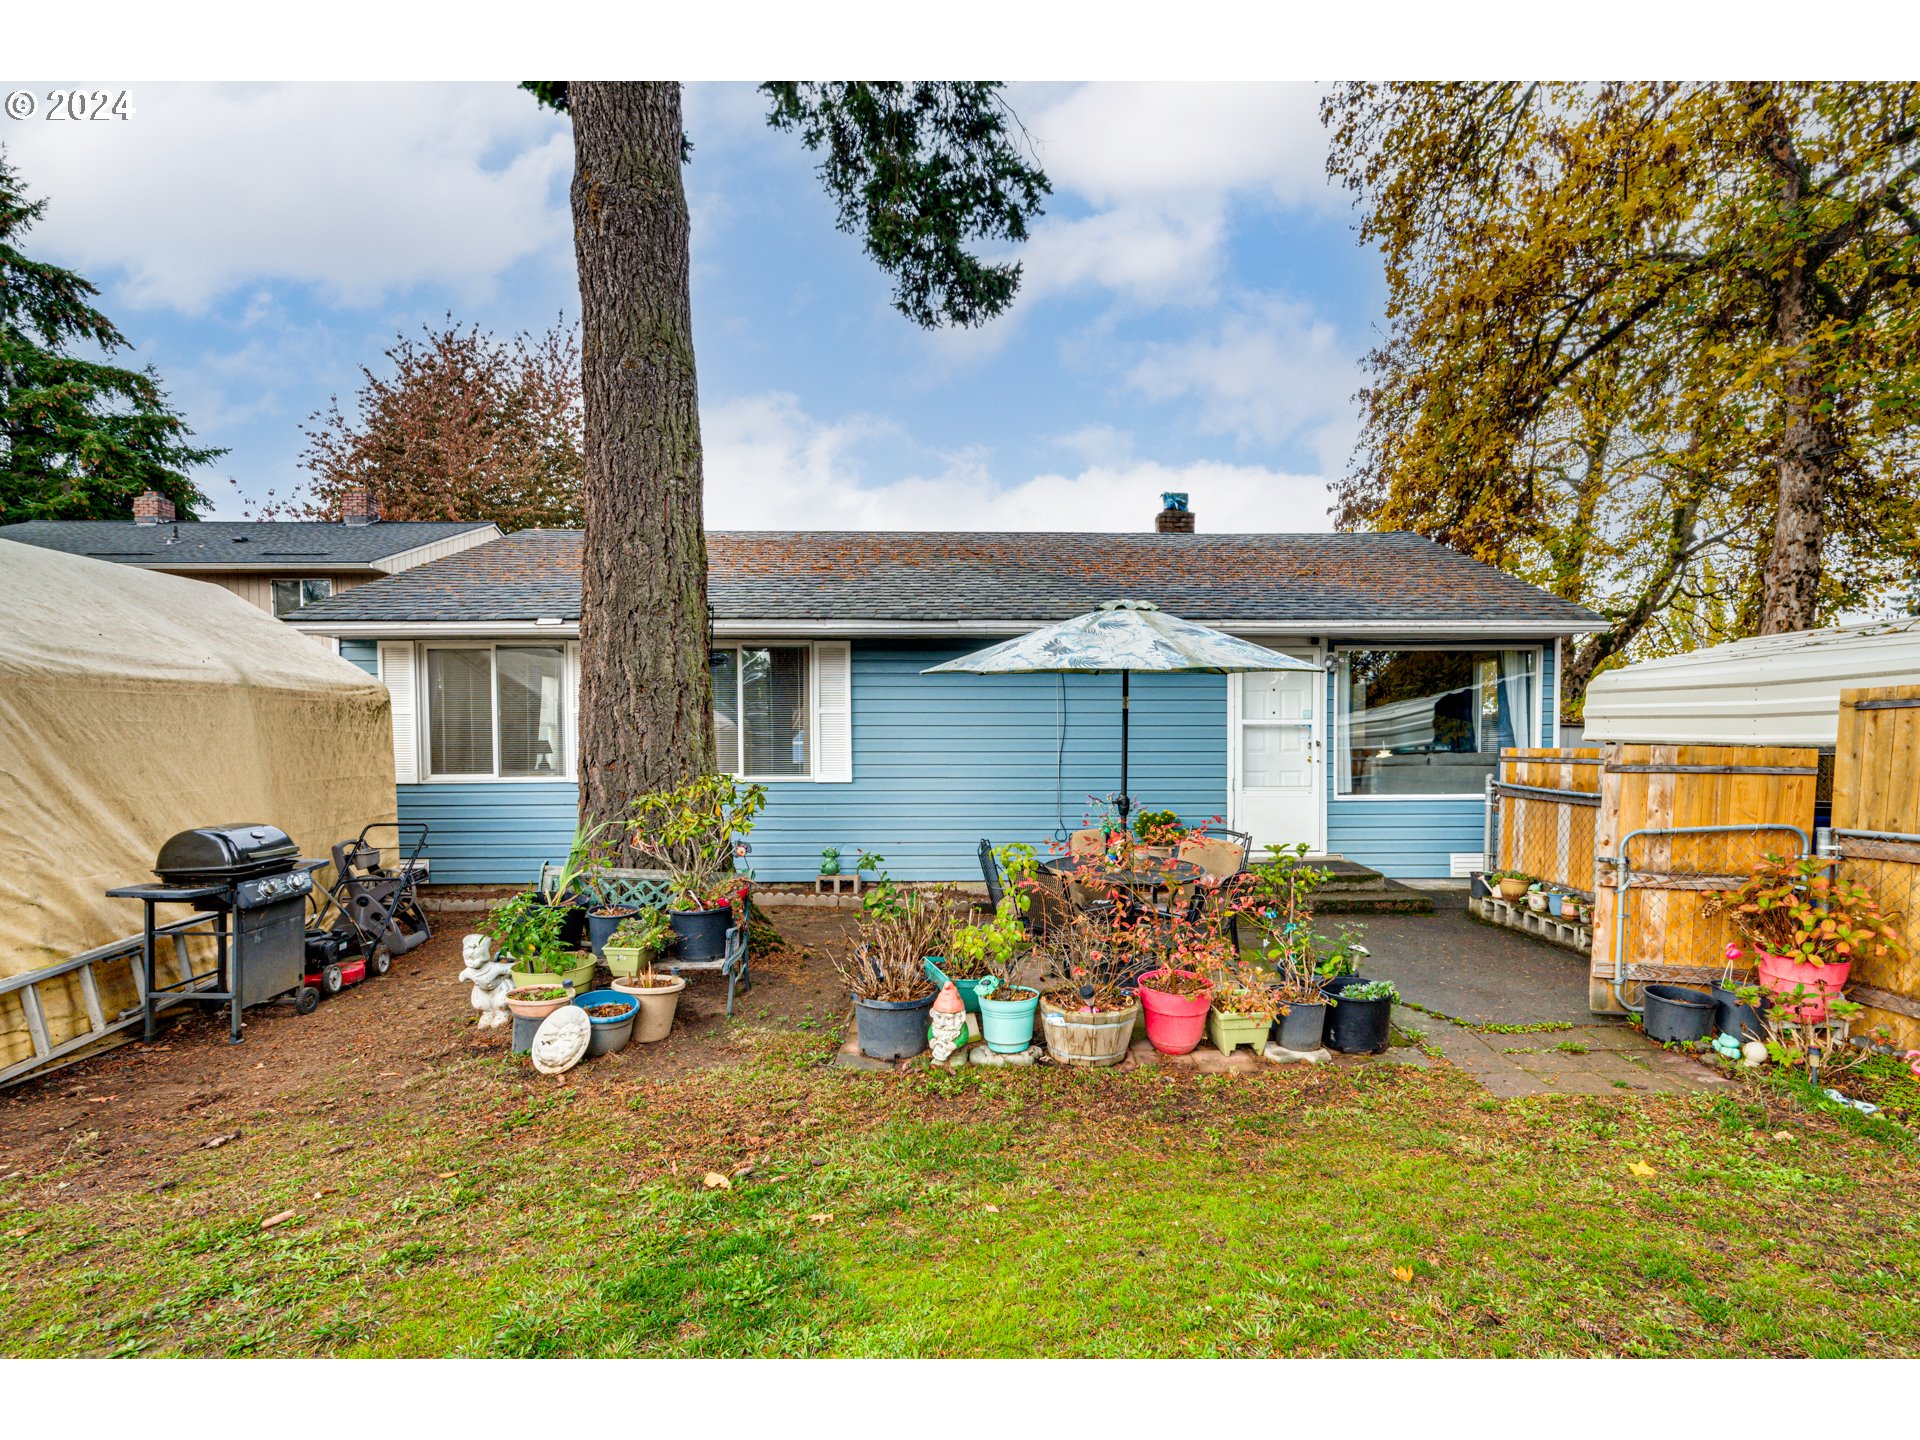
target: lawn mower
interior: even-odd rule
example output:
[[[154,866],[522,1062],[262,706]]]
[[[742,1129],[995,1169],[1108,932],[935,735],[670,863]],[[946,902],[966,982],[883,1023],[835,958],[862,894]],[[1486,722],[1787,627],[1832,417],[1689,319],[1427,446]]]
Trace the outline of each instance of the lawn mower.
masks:
[[[331,846],[334,875],[330,885],[310,896],[314,912],[305,932],[305,984],[329,997],[372,976],[386,975],[394,957],[414,949],[431,937],[431,926],[418,900],[420,860],[426,844],[427,825],[416,822],[377,822],[364,828],[355,839]],[[367,843],[372,831],[384,828],[396,830],[395,849],[408,852],[396,866],[383,866],[381,852]]]

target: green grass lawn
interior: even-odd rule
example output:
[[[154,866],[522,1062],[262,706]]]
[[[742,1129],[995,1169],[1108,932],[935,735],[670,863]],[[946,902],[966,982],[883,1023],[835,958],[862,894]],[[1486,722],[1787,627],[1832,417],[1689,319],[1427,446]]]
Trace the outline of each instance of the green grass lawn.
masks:
[[[211,1116],[150,1140],[157,1161],[138,1184],[114,1184],[83,1136],[57,1168],[0,1183],[0,1352],[9,1355],[1099,1355],[1908,1354],[1920,1348],[1920,1220],[1912,1148],[1884,1126],[1842,1125],[1775,1094],[1495,1101],[1456,1071],[1381,1064],[1224,1078],[1005,1070],[888,1078],[821,1068],[831,1038],[741,1028],[738,1066],[655,1084],[540,1080],[502,1060],[457,1059],[367,1109],[351,1080],[270,1113]],[[210,1151],[199,1142],[225,1124],[242,1138]],[[260,1221],[287,1209],[297,1218],[267,1231]]]

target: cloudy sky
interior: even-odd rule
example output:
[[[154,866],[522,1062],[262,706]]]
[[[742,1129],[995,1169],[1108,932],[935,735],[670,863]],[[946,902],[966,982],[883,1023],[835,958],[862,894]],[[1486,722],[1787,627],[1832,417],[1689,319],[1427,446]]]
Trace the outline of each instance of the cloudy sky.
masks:
[[[1327,529],[1326,480],[1342,468],[1353,437],[1352,393],[1383,295],[1377,262],[1355,245],[1348,202],[1325,182],[1315,92],[1301,85],[1016,86],[1012,98],[1054,187],[1047,214],[1021,252],[1026,280],[1013,311],[978,331],[923,333],[888,306],[889,281],[840,233],[799,142],[769,129],[751,86],[699,85],[687,91],[696,327],[710,522],[715,528],[1144,529],[1163,490],[1189,490],[1203,531]],[[577,313],[567,196],[572,150],[567,125],[509,86],[133,86],[133,118],[89,125],[0,121],[0,137],[31,192],[52,202],[29,250],[82,270],[203,439],[232,449],[202,480],[222,517],[299,479],[300,425],[401,333],[448,314],[505,333]]]

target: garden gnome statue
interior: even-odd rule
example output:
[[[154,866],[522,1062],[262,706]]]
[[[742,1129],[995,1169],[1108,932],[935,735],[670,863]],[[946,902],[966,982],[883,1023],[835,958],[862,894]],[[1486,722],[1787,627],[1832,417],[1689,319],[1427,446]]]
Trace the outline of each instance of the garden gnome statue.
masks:
[[[507,1024],[511,1018],[507,1009],[506,994],[511,987],[511,961],[491,959],[491,941],[487,936],[475,934],[463,938],[463,959],[465,966],[458,978],[471,983],[470,1002],[479,1013],[478,1029],[490,1029]]]
[[[953,982],[949,980],[941,989],[932,1006],[930,1026],[930,1047],[934,1063],[945,1063],[964,1041],[967,1031],[965,1006]]]

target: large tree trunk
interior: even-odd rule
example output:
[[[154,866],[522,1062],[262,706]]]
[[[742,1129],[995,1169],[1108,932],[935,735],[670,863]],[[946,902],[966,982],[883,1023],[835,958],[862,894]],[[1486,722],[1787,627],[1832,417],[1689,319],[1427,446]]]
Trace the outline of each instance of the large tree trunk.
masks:
[[[1815,361],[1809,351],[1817,325],[1812,257],[1805,239],[1798,239],[1781,258],[1778,279],[1773,283],[1774,339],[1783,359],[1781,424],[1775,529],[1764,572],[1760,634],[1772,634],[1812,628],[1817,622],[1824,539],[1824,511],[1834,469],[1833,435],[1817,410],[1822,398]],[[1779,182],[1780,209],[1792,225],[1804,204],[1805,175],[1784,115],[1765,86],[1754,86],[1749,101],[1762,115],[1761,150]]]
[[[634,796],[713,770],[701,454],[689,288],[688,216],[681,174],[683,135],[678,84],[574,82],[569,89],[577,162],[571,194],[582,305],[582,356],[585,408],[584,534],[579,697],[580,807],[583,824],[622,818]]]

